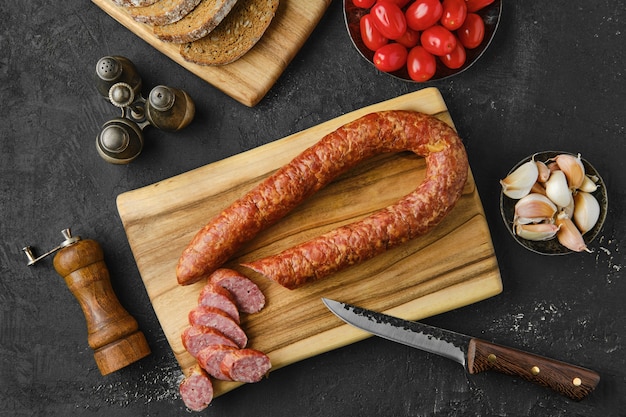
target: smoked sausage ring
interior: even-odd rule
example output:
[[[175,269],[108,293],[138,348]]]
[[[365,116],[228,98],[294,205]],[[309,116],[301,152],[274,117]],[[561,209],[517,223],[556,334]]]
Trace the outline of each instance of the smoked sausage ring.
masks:
[[[182,285],[192,284],[207,276],[225,262],[246,242],[252,239],[262,230],[283,217],[304,200],[329,183],[336,177],[368,158],[381,153],[410,151],[426,159],[426,176],[416,189],[395,203],[359,221],[341,227],[273,256],[242,265],[274,280],[287,288],[292,289],[372,257],[388,249],[426,233],[438,224],[454,206],[460,197],[468,175],[468,160],[462,141],[451,127],[435,117],[412,111],[391,110],[369,114],[346,124],[322,138],[226,209],[199,231],[180,257],[177,268],[177,280]]]

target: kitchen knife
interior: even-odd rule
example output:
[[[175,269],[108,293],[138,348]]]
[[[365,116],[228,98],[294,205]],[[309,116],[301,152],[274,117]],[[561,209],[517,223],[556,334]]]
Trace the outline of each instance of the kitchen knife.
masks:
[[[451,331],[387,315],[333,300],[322,298],[323,302],[334,314],[347,323],[375,335],[451,359],[461,364],[471,374],[490,370],[521,378],[554,390],[577,401],[582,400],[596,387],[600,379],[600,375],[591,370],[489,342]]]

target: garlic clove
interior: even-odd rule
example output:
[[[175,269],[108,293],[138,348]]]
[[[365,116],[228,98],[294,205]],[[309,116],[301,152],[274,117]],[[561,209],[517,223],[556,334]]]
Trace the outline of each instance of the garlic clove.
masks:
[[[600,205],[596,198],[590,193],[580,191],[574,195],[574,201],[575,205],[572,219],[581,233],[584,234],[593,228],[597,222],[600,215]]]
[[[589,175],[585,175],[583,182],[579,188],[580,191],[588,192],[590,193],[596,191],[598,187],[597,182],[598,181],[597,177],[590,177]]]
[[[546,195],[546,191],[544,186],[542,183],[538,182],[536,182],[532,187],[529,193],[534,193],[544,195]]]
[[[564,207],[559,207],[559,209],[565,213],[570,219],[573,219],[573,216],[575,208],[575,204],[573,196],[572,196],[568,205]]]
[[[554,223],[559,227],[557,234],[557,238],[560,243],[567,248],[573,251],[578,252],[584,251],[591,252],[587,247],[581,233],[571,219],[563,212],[559,212]]]
[[[560,227],[555,224],[549,223],[540,223],[536,224],[519,224],[515,225],[515,234],[524,239],[534,241],[544,241],[549,240],[555,237]]]
[[[521,165],[506,177],[500,181],[504,194],[510,198],[515,199],[519,199],[528,194],[530,190],[537,180],[538,174],[538,169],[534,160],[531,160]]]
[[[570,189],[575,190],[581,186],[585,177],[585,169],[579,153],[577,157],[569,154],[559,154],[554,159],[559,168],[565,175]]]
[[[549,179],[545,184],[547,197],[559,207],[566,207],[570,204],[572,197],[564,172],[560,170],[553,171]]]
[[[549,178],[551,172],[547,165],[543,162],[539,161],[535,161],[538,168],[538,177],[537,181],[541,183],[545,183]]]
[[[514,217],[514,222],[521,224],[536,223],[552,219],[556,213],[557,209],[556,205],[545,196],[541,194],[532,193],[525,196],[518,201],[515,206]]]

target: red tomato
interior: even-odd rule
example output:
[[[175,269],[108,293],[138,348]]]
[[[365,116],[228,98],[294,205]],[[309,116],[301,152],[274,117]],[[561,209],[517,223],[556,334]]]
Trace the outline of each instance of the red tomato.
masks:
[[[386,1],[391,2],[396,4],[397,5],[401,8],[402,8],[408,4],[411,0],[383,0]]]
[[[410,28],[408,28],[405,32],[400,38],[396,39],[397,42],[403,45],[408,48],[411,48],[417,45],[419,41],[420,35],[419,37],[419,32],[415,31]]]
[[[360,23],[360,31],[363,42],[368,49],[375,51],[382,46],[388,43],[388,39],[382,35],[374,25],[372,16],[370,14],[366,14],[361,18]]]
[[[467,8],[465,0],[443,0],[442,6],[443,8],[443,13],[440,22],[442,26],[451,31],[458,29],[462,24],[466,17],[467,12]]]
[[[433,77],[436,71],[436,61],[435,57],[420,46],[416,46],[409,51],[407,58],[407,68],[409,76],[412,80],[421,82],[426,81]]]
[[[478,14],[472,13],[468,13],[464,23],[457,31],[458,38],[465,48],[469,49],[473,49],[479,46],[483,42],[485,31],[485,26],[483,20]]]
[[[419,31],[424,30],[438,22],[442,15],[443,9],[441,2],[438,0],[417,0],[408,7],[405,13],[407,24],[411,29]]]
[[[354,7],[355,6],[361,8],[367,8],[365,9],[372,7],[376,1],[377,0],[353,0]]]
[[[441,56],[445,55],[453,51],[456,46],[457,40],[454,34],[442,26],[438,25],[435,25],[423,31],[420,38],[421,44],[428,52],[434,55]]]
[[[466,53],[465,49],[461,43],[462,42],[457,42],[455,49],[451,52],[441,57],[440,58],[443,64],[447,67],[451,69],[457,69],[463,66],[466,60]]]
[[[465,0],[468,12],[475,12],[493,3],[495,1],[493,0]]]
[[[370,13],[373,18],[373,22],[382,35],[390,39],[398,39],[406,30],[407,26],[404,14],[400,8],[395,4],[389,1],[380,1],[371,8]]]
[[[406,65],[408,52],[406,48],[402,44],[396,43],[390,43],[379,48],[375,53],[373,57],[374,66],[380,70],[386,72],[391,72],[396,71]]]

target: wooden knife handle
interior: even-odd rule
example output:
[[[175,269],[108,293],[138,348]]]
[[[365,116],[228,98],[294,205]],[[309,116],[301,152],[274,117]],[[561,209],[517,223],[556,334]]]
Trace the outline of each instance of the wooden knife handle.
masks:
[[[468,348],[468,360],[467,364],[469,373],[474,374],[484,371],[490,370],[522,378],[526,380],[554,390],[577,401],[582,400],[596,387],[600,379],[600,375],[591,370],[507,347],[502,346],[478,339],[471,339]]]

